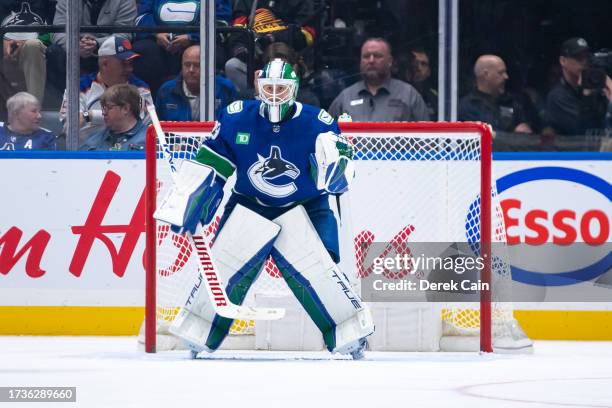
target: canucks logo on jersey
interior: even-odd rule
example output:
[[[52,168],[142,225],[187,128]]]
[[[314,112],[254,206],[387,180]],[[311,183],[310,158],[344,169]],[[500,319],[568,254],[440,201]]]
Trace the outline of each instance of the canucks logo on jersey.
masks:
[[[279,198],[286,197],[294,193],[297,189],[296,185],[292,182],[285,184],[276,184],[271,182],[283,176],[286,176],[293,180],[297,179],[300,173],[299,169],[292,163],[283,159],[279,146],[271,146],[269,156],[265,158],[257,153],[258,160],[249,167],[248,176],[251,183],[257,190],[269,196]]]

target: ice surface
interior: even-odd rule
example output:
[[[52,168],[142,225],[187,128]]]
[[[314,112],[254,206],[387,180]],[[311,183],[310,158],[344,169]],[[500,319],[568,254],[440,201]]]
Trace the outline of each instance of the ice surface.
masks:
[[[48,404],[42,403],[18,403],[15,408],[51,406],[80,407],[143,407],[147,408],[218,407],[270,408],[321,407],[419,407],[612,407],[612,342],[536,342],[534,355],[480,355],[473,353],[395,353],[367,352],[365,360],[354,361],[317,352],[221,352],[191,361],[188,352],[167,352],[149,355],[137,350],[135,337],[0,337],[0,386],[77,386],[77,403]]]

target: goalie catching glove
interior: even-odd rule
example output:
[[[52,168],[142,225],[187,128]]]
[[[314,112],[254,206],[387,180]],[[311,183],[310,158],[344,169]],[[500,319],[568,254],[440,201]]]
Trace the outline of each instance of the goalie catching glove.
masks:
[[[170,224],[173,232],[181,234],[188,231],[194,234],[198,221],[205,225],[211,221],[223,197],[223,183],[217,180],[215,170],[210,167],[194,161],[183,161],[177,173],[176,182],[164,198],[161,205],[154,213],[154,218]]]
[[[354,176],[354,165],[352,161],[353,152],[352,147],[342,135],[338,135],[332,132],[318,134],[315,145],[315,153],[310,155],[311,173],[318,189],[334,194],[340,194],[347,191],[351,183]]]

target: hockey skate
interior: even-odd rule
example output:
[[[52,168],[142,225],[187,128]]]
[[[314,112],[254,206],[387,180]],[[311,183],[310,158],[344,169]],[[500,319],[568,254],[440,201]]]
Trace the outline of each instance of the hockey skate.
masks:
[[[347,354],[352,356],[353,360],[362,360],[365,356],[365,351],[368,344],[367,339],[368,338],[364,337],[348,344],[344,347],[340,349],[336,350],[337,353],[347,355]]]

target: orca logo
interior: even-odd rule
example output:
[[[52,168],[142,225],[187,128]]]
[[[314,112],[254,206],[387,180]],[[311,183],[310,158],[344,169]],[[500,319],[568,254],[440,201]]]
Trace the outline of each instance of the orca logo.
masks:
[[[2,21],[2,26],[13,25],[44,25],[45,21],[41,17],[41,16],[33,12],[30,7],[29,3],[25,2],[22,2],[20,11],[16,12],[13,12]]]
[[[294,180],[299,176],[300,172],[298,168],[293,164],[283,159],[279,146],[271,146],[269,157],[265,158],[258,154],[258,160],[249,167],[248,176],[251,183],[257,190],[272,197],[281,198],[286,197],[294,193],[297,189],[295,183],[291,182],[287,184],[274,184],[269,181],[285,176]]]

